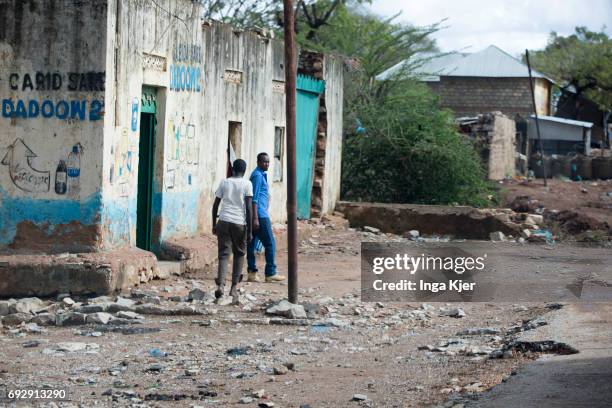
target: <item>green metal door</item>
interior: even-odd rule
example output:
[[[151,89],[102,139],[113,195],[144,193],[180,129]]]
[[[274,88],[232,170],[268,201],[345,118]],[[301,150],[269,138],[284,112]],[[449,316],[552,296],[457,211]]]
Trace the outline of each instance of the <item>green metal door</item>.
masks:
[[[297,82],[296,115],[296,150],[297,154],[296,167],[297,199],[297,214],[299,219],[310,219],[312,184],[313,186],[315,152],[319,107],[319,95],[324,89],[325,85],[324,81],[317,80],[309,76],[298,75]]]
[[[152,222],[152,217],[151,213],[152,209],[153,183],[154,158],[155,142],[156,114],[156,93],[155,88],[143,87],[141,103],[140,128],[139,154],[138,177],[137,206],[137,247],[146,250],[151,250]]]

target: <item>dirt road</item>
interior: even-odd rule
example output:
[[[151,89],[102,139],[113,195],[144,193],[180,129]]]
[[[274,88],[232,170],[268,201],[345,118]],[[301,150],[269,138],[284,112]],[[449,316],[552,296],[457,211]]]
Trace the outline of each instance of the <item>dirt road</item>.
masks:
[[[276,407],[347,407],[364,406],[397,407],[454,406],[458,397],[478,394],[497,384],[541,353],[513,351],[508,345],[515,332],[528,329],[525,323],[551,311],[541,303],[517,304],[509,303],[421,304],[363,303],[359,301],[360,275],[359,243],[363,240],[386,241],[400,238],[358,232],[321,225],[321,231],[300,246],[300,300],[313,315],[304,325],[280,325],[266,320],[264,313],[267,304],[286,296],[286,286],[277,284],[245,284],[243,305],[222,307],[205,300],[188,303],[198,314],[165,316],[145,314],[130,322],[118,319],[124,325],[80,325],[64,327],[23,325],[3,328],[0,333],[0,387],[17,388],[44,386],[69,389],[69,400],[62,406],[152,406],[255,406],[274,403]],[[129,294],[135,302],[160,303],[150,308],[159,313],[186,307],[184,296],[197,287],[211,294],[213,290],[212,276],[198,275],[153,282]],[[535,264],[567,255],[567,251],[509,244],[504,247],[510,258],[526,258],[523,274],[538,273]],[[589,262],[609,257],[609,249],[597,248],[585,252],[574,248],[571,256],[583,257],[579,268],[590,269]],[[465,311],[465,317],[452,317],[440,312],[459,306]],[[286,263],[285,254],[279,254],[281,273]],[[131,309],[141,312],[147,308],[135,304]],[[523,257],[527,251],[535,257]]]

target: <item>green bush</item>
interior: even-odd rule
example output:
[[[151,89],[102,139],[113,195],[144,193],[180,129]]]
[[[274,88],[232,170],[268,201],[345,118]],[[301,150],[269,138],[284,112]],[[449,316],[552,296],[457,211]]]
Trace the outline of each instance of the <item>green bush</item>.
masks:
[[[457,204],[487,206],[491,201],[492,191],[485,179],[482,164],[470,141],[458,133],[449,112],[438,109],[436,98],[425,85],[416,81],[404,80],[377,84],[376,88],[364,93],[359,89],[346,89],[355,96],[346,100],[348,114],[345,126],[345,136],[343,148],[342,193],[343,199],[357,201],[434,204]],[[365,129],[364,133],[356,132],[356,123],[360,123]],[[355,86],[360,81],[348,81],[347,87]]]

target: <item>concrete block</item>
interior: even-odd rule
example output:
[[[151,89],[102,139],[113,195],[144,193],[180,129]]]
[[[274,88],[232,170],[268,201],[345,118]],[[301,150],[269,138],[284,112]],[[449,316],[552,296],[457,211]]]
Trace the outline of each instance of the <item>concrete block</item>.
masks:
[[[0,270],[0,297],[20,297],[29,296],[54,297],[60,293],[70,293],[74,295],[102,295],[111,294],[137,285],[141,282],[140,271],[149,271],[146,276],[153,276],[153,271],[156,267],[157,260],[154,254],[134,248],[113,251],[73,254],[69,257],[57,255],[20,255],[0,256],[0,260],[4,265]]]

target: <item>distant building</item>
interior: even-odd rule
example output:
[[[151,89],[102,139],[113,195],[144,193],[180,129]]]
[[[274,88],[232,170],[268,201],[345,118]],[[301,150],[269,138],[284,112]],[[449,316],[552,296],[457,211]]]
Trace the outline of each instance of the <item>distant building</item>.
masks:
[[[510,117],[520,116],[526,118],[533,113],[533,104],[531,95],[527,65],[492,44],[482,51],[474,53],[455,53],[431,59],[416,69],[416,73],[440,96],[441,106],[452,110],[456,117],[473,116],[495,111],[499,111]],[[553,81],[541,73],[532,70],[535,86],[535,96],[538,115],[551,115],[551,90]],[[379,76],[380,79],[386,79],[402,68],[404,61]]]
[[[592,123],[549,116],[538,116],[543,153],[547,155],[557,154],[558,155],[564,155],[570,153],[582,153],[586,155],[590,154]],[[531,115],[529,122],[528,133],[532,152],[538,151],[537,138],[538,140],[537,130],[535,123],[535,116]]]

